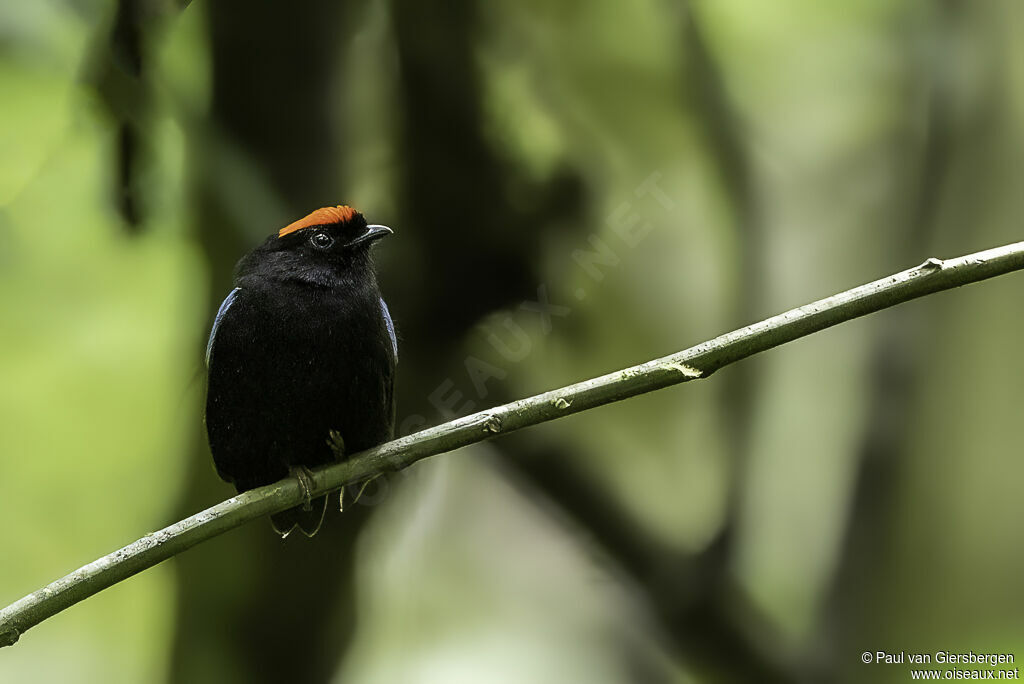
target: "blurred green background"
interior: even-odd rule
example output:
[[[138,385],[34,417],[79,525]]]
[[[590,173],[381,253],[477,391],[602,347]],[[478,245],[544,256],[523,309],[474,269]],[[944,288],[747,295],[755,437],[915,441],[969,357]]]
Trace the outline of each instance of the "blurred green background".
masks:
[[[746,323],[906,267],[1019,240],[1024,206],[1024,5],[1014,2],[611,1],[422,3],[411,0],[286,3],[47,0],[0,4],[0,600],[4,605],[111,550],[232,494],[213,472],[202,431],[202,352],[213,310],[228,290],[234,261],[273,230],[319,206],[348,202],[397,233],[377,250],[380,281],[400,331],[399,417],[401,432],[675,351]],[[220,537],[46,621],[0,654],[1,682],[816,682],[907,681],[909,667],[861,664],[863,650],[1024,652],[1024,505],[1020,423],[1024,401],[1022,276],[1011,275],[848,323],[720,371],[708,380],[631,400],[428,461],[376,483],[353,510],[331,516],[318,538],[278,540],[262,523]],[[546,299],[555,307],[545,319],[531,303]]]

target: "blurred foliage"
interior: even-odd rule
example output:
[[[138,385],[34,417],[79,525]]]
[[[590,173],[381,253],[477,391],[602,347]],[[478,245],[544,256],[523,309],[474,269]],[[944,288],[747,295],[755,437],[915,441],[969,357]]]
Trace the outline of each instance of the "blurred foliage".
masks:
[[[133,0],[51,1],[0,5],[0,512],[4,520],[0,602],[5,604],[90,560],[231,492],[215,478],[201,435],[202,350],[212,310],[227,290],[233,261],[265,234],[317,205],[349,202],[397,232],[378,252],[380,279],[402,337],[399,420],[407,431],[461,412],[557,386],[679,349],[750,321],[937,256],[953,256],[1020,239],[1024,173],[1024,7],[1012,2],[808,2],[456,2],[430,9],[409,0],[310,3],[306,8]],[[3,682],[273,681],[282,670],[302,681],[419,682],[906,681],[906,668],[862,665],[862,651],[1011,651],[1024,641],[1020,416],[1024,405],[1020,277],[1010,276],[841,326],[727,369],[700,383],[634,399],[424,463],[378,483],[355,513],[336,514],[321,538],[280,542],[258,524],[214,541],[41,624],[0,656]],[[604,263],[584,268],[579,257],[603,245]],[[543,297],[559,309],[537,315]]]

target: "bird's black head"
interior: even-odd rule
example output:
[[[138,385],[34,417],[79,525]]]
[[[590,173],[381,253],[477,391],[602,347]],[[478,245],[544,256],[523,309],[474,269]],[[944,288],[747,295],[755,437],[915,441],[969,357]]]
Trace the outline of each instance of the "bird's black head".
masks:
[[[299,281],[313,286],[332,287],[373,277],[369,249],[376,240],[392,233],[389,227],[378,225],[368,225],[362,214],[347,206],[321,208],[283,228],[239,262],[238,273],[240,279],[252,276],[285,281]]]

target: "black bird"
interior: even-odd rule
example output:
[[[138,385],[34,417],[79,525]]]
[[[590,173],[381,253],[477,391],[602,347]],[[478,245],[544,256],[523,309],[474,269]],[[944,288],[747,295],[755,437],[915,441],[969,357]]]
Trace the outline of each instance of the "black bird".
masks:
[[[391,439],[394,421],[393,383],[398,353],[393,322],[379,290],[370,254],[372,243],[393,232],[385,226],[367,224],[363,216],[348,206],[321,208],[275,233],[237,263],[235,287],[219,307],[207,345],[208,380],[205,419],[210,448],[218,475],[242,492],[295,474],[306,491],[310,486],[308,470]],[[275,530],[284,537],[297,527],[309,537],[320,528],[327,496],[270,517]]]

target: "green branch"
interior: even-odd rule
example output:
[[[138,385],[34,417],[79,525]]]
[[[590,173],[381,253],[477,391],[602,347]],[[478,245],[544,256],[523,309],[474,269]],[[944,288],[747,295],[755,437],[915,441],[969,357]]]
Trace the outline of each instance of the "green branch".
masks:
[[[469,445],[492,437],[658,389],[707,376],[723,366],[840,323],[922,296],[1024,268],[1024,241],[949,260],[930,259],[916,267],[806,305],[734,331],[675,354],[461,418],[367,450],[339,464],[324,467],[314,472],[314,496],[388,472],[400,470],[422,459]],[[13,645],[23,632],[78,602],[213,537],[258,518],[301,504],[304,499],[296,479],[288,479],[239,495],[138,540],[83,567],[0,610],[0,647]]]

